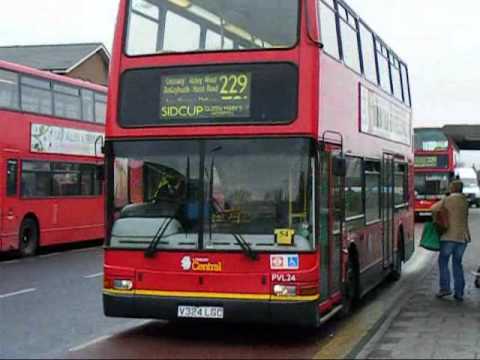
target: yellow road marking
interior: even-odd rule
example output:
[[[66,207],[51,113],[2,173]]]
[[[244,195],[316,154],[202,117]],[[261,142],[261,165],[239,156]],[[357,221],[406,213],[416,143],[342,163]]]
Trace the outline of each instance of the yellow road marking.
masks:
[[[335,329],[335,333],[333,337],[325,339],[318,344],[321,350],[315,354],[314,359],[344,359],[364,337],[368,335],[375,325],[382,317],[392,304],[387,301],[386,302],[374,303],[371,304],[358,313],[353,315],[348,320],[341,323],[337,329]]]

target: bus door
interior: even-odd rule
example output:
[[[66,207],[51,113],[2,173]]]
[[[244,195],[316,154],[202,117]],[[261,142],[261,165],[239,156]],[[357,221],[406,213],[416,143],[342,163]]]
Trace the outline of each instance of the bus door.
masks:
[[[395,163],[393,155],[384,153],[383,157],[382,176],[382,210],[383,232],[383,262],[384,268],[388,268],[393,263],[394,221],[394,165]]]
[[[10,238],[13,236],[17,237],[18,231],[18,195],[19,187],[18,183],[19,175],[19,162],[17,158],[11,156],[4,158],[4,166],[3,170],[5,175],[4,177],[5,181],[5,196],[1,196],[2,200],[2,229],[3,238],[7,237]],[[6,245],[2,243],[2,247]]]
[[[343,229],[344,205],[344,176],[335,176],[333,169],[335,157],[342,153],[339,147],[326,146],[324,151],[320,152],[320,174],[318,183],[319,205],[320,263],[320,300],[324,301],[337,292],[341,291],[342,272],[341,268]]]

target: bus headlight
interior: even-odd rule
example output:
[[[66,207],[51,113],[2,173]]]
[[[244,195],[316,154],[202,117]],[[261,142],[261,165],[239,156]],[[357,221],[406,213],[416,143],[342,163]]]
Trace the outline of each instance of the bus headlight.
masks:
[[[117,280],[113,280],[113,289],[118,290],[132,290],[133,288],[133,283],[131,280],[127,280],[115,279]]]
[[[296,296],[296,286],[278,285],[274,285],[273,290],[274,295],[279,296]]]

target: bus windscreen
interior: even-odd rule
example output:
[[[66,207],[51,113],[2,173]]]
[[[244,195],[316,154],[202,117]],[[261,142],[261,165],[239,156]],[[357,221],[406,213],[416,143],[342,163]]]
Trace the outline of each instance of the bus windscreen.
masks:
[[[204,51],[236,51],[256,49],[267,49],[290,48],[296,44],[298,37],[299,2],[292,0],[176,0],[130,0],[126,45],[126,53],[131,56],[135,56],[166,53],[176,53]]]

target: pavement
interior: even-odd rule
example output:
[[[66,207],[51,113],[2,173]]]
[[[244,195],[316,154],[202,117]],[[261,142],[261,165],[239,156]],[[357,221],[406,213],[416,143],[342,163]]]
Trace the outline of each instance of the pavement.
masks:
[[[362,359],[444,359],[448,358],[459,359],[480,359],[480,290],[474,286],[475,278],[473,274],[480,265],[480,211],[476,209],[471,212],[471,228],[474,239],[468,247],[464,257],[464,266],[466,281],[465,299],[463,303],[459,303],[451,297],[440,299],[435,298],[435,294],[438,290],[438,266],[435,260],[431,265],[427,273],[414,287],[411,292],[391,315],[373,338],[356,357]]]

